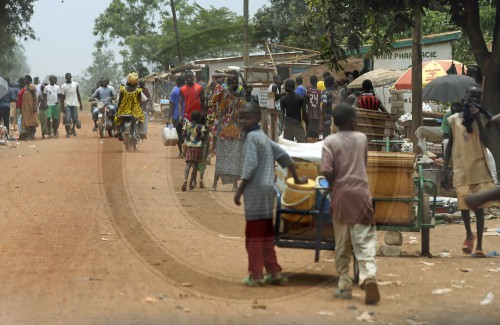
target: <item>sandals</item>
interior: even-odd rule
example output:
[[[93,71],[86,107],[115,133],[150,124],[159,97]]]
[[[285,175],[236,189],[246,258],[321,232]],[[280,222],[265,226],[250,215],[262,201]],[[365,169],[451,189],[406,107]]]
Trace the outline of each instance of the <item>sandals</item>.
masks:
[[[473,249],[475,238],[476,240],[476,236],[474,233],[472,239],[468,239],[466,238],[463,243],[462,252],[465,254],[471,254]]]
[[[264,280],[267,284],[276,285],[283,285],[288,282],[288,278],[284,276],[280,273],[276,273],[274,274],[269,274],[265,276]]]
[[[250,275],[246,277],[241,281],[245,284],[245,285],[253,287],[260,286],[264,286],[266,283],[264,279],[265,278],[254,278],[254,277]]]
[[[342,299],[352,299],[353,297],[352,293],[352,289],[339,289],[334,292],[334,297]]]
[[[377,283],[374,279],[366,279],[364,283],[365,291],[365,304],[371,305],[374,304],[378,303],[380,300],[380,294]]]
[[[486,253],[485,255],[484,251],[480,250],[476,250],[472,255],[471,253],[471,257],[484,258],[486,257]]]
[[[184,182],[181,189],[183,191],[181,192],[186,192],[187,188],[187,182]]]

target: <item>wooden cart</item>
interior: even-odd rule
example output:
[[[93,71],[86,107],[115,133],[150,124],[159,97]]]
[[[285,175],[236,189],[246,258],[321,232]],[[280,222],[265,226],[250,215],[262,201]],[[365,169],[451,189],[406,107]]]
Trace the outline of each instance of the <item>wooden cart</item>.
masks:
[[[376,224],[378,230],[391,230],[422,233],[422,255],[430,255],[429,249],[430,243],[429,232],[435,225],[435,209],[437,190],[435,182],[424,178],[423,167],[418,165],[415,171],[415,158],[414,154],[377,152],[369,152],[367,169],[374,205]],[[277,201],[275,227],[275,243],[279,247],[315,249],[315,262],[319,261],[320,250],[335,250],[335,240],[333,232],[333,217],[329,209],[329,188],[317,186],[317,195],[316,204],[305,210],[298,210],[283,207],[281,203],[281,192],[276,186]],[[294,222],[284,219],[283,214],[290,215],[298,215]],[[300,221],[307,216],[312,216],[312,222],[305,225]],[[431,196],[432,204],[428,203]]]

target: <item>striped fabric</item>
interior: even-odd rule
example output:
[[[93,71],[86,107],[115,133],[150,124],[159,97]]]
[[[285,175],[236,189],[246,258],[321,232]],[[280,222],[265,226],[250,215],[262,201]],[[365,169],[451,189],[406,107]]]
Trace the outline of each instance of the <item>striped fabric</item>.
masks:
[[[380,103],[378,98],[372,94],[368,93],[363,93],[362,95],[358,97],[357,101],[358,107],[365,109],[377,111]]]

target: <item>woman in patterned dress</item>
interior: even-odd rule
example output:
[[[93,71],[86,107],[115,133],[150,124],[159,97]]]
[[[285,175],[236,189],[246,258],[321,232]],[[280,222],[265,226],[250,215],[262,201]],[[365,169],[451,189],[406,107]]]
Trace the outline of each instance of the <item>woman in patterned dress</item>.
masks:
[[[245,102],[238,94],[238,76],[231,74],[227,79],[228,91],[221,87],[216,87],[212,101],[216,111],[216,125],[217,129],[216,134],[216,160],[214,182],[211,190],[216,190],[218,180],[221,179],[223,184],[233,184],[233,191],[237,191],[237,182],[241,176],[242,164],[241,160],[242,148],[242,141],[240,131],[237,123],[238,113]]]

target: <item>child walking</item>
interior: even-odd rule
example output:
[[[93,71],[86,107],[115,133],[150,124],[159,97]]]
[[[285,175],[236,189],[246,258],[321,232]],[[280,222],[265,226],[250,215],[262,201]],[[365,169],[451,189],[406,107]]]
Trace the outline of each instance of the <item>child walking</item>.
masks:
[[[472,209],[475,209],[486,203],[491,201],[500,200],[500,187],[484,192],[467,196],[465,199],[466,204]],[[490,121],[491,124],[500,125],[500,114],[496,114]]]
[[[182,191],[186,192],[190,171],[192,167],[191,177],[189,181],[189,189],[191,190],[196,187],[196,180],[198,165],[202,158],[202,153],[203,141],[206,135],[206,131],[205,127],[202,123],[202,117],[201,113],[197,111],[193,111],[191,115],[191,122],[186,119],[183,128],[183,137],[185,138],[186,146],[186,162],[184,182],[182,187]]]
[[[365,304],[374,304],[381,300],[376,280],[376,265],[375,260],[377,239],[372,198],[370,192],[366,170],[368,145],[366,135],[355,130],[357,123],[356,112],[353,106],[343,103],[336,106],[332,113],[335,124],[339,132],[329,136],[324,140],[321,164],[321,169],[329,183],[331,191],[331,212],[334,221],[335,251],[335,260],[337,271],[339,275],[339,288],[334,294],[335,298],[352,299],[352,281],[349,275],[349,263],[353,252],[358,261],[360,281],[360,288],[366,291],[365,298]]]
[[[473,257],[485,257],[482,247],[482,243],[484,227],[484,213],[483,208],[491,206],[491,203],[468,205],[465,198],[470,195],[491,190],[495,188],[487,162],[486,146],[488,141],[479,113],[481,109],[485,115],[489,114],[480,105],[482,90],[477,86],[470,86],[467,90],[463,112],[451,115],[448,119],[450,130],[449,141],[445,153],[445,159],[441,183],[446,187],[448,183],[448,175],[445,171],[451,158],[453,162],[453,184],[457,190],[458,208],[460,209],[466,232],[466,237],[462,246],[463,253],[468,254],[472,253],[476,236],[471,230],[470,210],[474,207],[477,223],[477,240],[476,247]]]
[[[199,187],[200,189],[204,189],[204,180],[203,182],[204,175],[208,162],[209,152],[210,140],[210,136],[208,132],[209,128],[207,124],[207,119],[204,115],[201,118],[201,123],[203,126],[207,131],[205,136],[202,141],[202,153],[200,161],[197,169],[200,174],[200,180]],[[196,179],[195,177],[195,183],[193,184],[196,184]]]
[[[294,178],[296,184],[304,184],[308,180],[304,178],[299,178],[296,171],[291,158],[280,146],[268,138],[259,127],[259,122],[261,118],[261,113],[258,104],[248,101],[239,112],[239,126],[245,133],[243,147],[243,167],[240,185],[233,200],[237,206],[241,205],[240,199],[243,194],[246,225],[245,233],[249,276],[243,279],[243,283],[250,286],[257,286],[267,284],[282,284],[288,280],[281,273],[282,269],[277,260],[274,244],[273,212],[275,197],[274,185],[275,165],[275,160],[283,167],[288,167]],[[264,267],[267,274],[265,278],[263,272]]]

